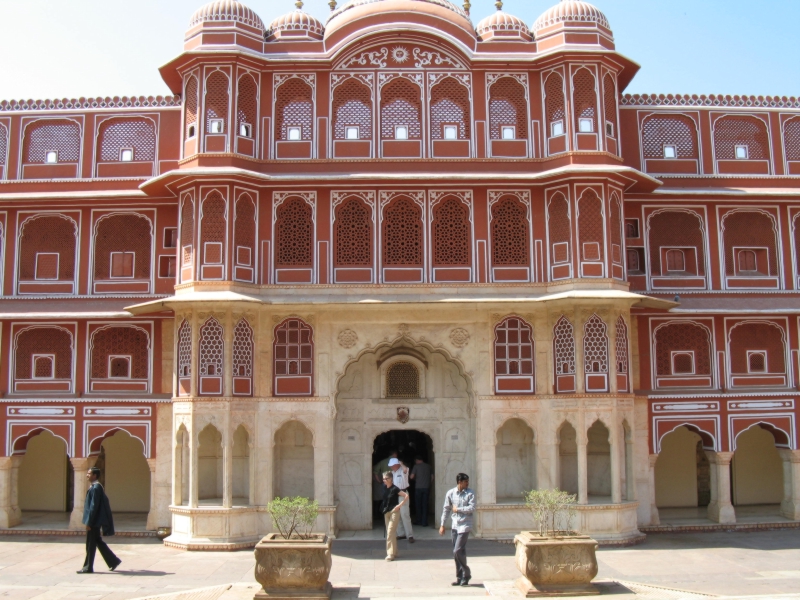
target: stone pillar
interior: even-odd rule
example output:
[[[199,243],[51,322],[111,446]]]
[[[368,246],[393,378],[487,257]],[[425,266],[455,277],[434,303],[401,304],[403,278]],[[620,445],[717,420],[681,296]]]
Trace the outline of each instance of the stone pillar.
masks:
[[[578,474],[578,504],[584,505],[588,504],[588,490],[587,445],[585,432],[581,430],[577,432]]]
[[[800,450],[779,449],[779,453],[783,462],[784,499],[781,504],[781,515],[792,520],[800,520]]]
[[[223,493],[222,504],[224,508],[231,508],[233,505],[233,460],[232,434],[229,430],[223,437],[222,445],[223,451]],[[227,429],[230,429],[229,424]]]
[[[235,325],[233,316],[230,309],[226,311],[223,321],[224,352],[223,353],[223,397],[232,397],[233,357],[233,330]]]
[[[158,526],[156,506],[157,502],[156,497],[156,458],[148,458],[147,461],[150,472],[150,508],[147,516],[146,527],[147,530],[156,530]]]
[[[730,487],[730,468],[733,452],[719,452],[705,451],[710,463],[711,471],[711,501],[708,507],[708,518],[722,524],[736,523],[736,518],[734,508],[731,502]]]
[[[190,373],[191,373],[190,384],[190,397],[198,397],[199,379],[199,320],[196,311],[193,310],[189,319],[191,326],[192,350]]]
[[[614,415],[614,422],[612,422],[609,434],[611,439],[610,448],[611,494],[613,504],[619,504],[622,502],[621,481],[621,475],[622,471],[621,466],[622,450],[623,444],[620,443],[619,427],[616,421],[616,415]]]
[[[561,488],[560,475],[560,445],[557,433],[554,435],[555,441],[548,445],[551,459],[549,473],[550,471],[550,488]],[[541,481],[538,486],[539,489],[547,489],[544,487]]]
[[[21,523],[21,511],[18,505],[18,475],[19,467],[23,458],[22,456],[13,456],[11,457],[0,457],[0,528],[10,528]]]
[[[575,348],[576,391],[579,394],[584,394],[586,391],[586,378],[583,347],[583,324],[584,319],[582,313],[574,313],[571,317],[571,321],[573,325],[573,332]]]
[[[85,526],[82,522],[85,503],[85,497],[89,486],[86,477],[87,470],[94,466],[97,460],[96,456],[85,458],[70,458],[74,473],[73,498],[73,509],[70,516],[69,529],[76,530],[84,530]]]
[[[617,370],[616,353],[616,323],[613,314],[603,316],[607,329],[608,347],[608,376],[609,378],[608,387],[610,394],[618,394]],[[610,318],[612,322],[606,322]]]
[[[188,437],[189,439],[189,499],[188,506],[195,509],[198,505],[199,495],[199,470],[198,449],[199,443],[197,437],[198,433],[194,431],[195,428],[193,423],[193,430]],[[195,377],[192,382],[196,381]]]
[[[649,454],[649,473],[648,477],[649,481],[649,496],[648,500],[650,505],[650,525],[655,526],[660,524],[660,519],[658,509],[656,504],[655,483],[655,466],[658,458],[658,454]]]

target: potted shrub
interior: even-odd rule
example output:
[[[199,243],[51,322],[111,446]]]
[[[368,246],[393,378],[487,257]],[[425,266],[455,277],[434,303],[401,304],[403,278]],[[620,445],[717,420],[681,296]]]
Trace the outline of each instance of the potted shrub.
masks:
[[[319,512],[318,503],[302,497],[289,498],[277,498],[267,504],[267,509],[277,533],[268,534],[256,545],[255,552],[256,565],[254,575],[263,588],[255,595],[254,599],[331,598],[332,587],[328,580],[331,568],[331,539],[325,534],[311,533]]]
[[[515,584],[526,597],[595,595],[600,593],[599,589],[591,584],[598,571],[596,556],[597,542],[589,536],[581,535],[573,530],[572,525],[575,514],[576,497],[560,490],[533,490],[525,494],[526,505],[532,512],[538,530],[522,532],[515,537],[517,567],[523,575]]]

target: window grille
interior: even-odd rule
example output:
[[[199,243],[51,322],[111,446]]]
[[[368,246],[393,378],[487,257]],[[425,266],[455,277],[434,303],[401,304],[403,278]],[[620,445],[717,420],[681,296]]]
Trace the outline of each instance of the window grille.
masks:
[[[548,218],[549,242],[553,250],[551,260],[555,263],[562,263],[570,261],[571,231],[570,218],[568,201],[563,194],[558,193],[551,198],[548,207]]]
[[[399,77],[384,86],[381,92],[381,139],[395,139],[395,126],[407,126],[408,139],[417,140],[421,139],[421,91],[419,87],[405,78]]]
[[[585,373],[608,373],[608,348],[607,327],[601,318],[593,314],[585,324],[584,329],[584,369]]]
[[[686,374],[694,374],[694,356],[690,353],[677,353],[673,355],[673,374],[677,375]]]
[[[664,146],[671,146],[675,148],[676,159],[699,159],[696,123],[685,115],[656,115],[647,118],[642,125],[642,147],[644,159],[665,159]]]
[[[615,355],[616,361],[616,370],[618,374],[628,374],[628,337],[627,326],[622,316],[617,319],[616,326]]]
[[[19,380],[30,379],[41,376],[53,376],[57,379],[72,379],[72,337],[68,331],[60,328],[50,327],[34,327],[23,330],[16,336],[15,363],[15,378]],[[54,355],[55,359],[55,373],[53,373],[51,362],[50,373],[33,373],[33,357],[36,354]],[[46,365],[42,365],[43,370]],[[37,370],[39,366],[37,361]]]
[[[217,248],[224,248],[225,243],[226,223],[225,213],[226,211],[226,204],[221,194],[217,191],[213,191],[207,196],[202,205],[201,236],[201,241],[205,249],[205,244],[214,243],[218,244]],[[224,262],[223,256],[217,256],[218,260],[208,261],[209,257],[203,256],[203,263],[213,262],[215,264],[219,264]]]
[[[554,344],[555,370],[557,375],[567,375],[575,373],[575,346],[573,326],[567,318],[562,316],[556,324],[554,328]]]
[[[748,367],[750,373],[767,373],[766,359],[766,355],[761,352],[753,352],[748,355]]]
[[[640,260],[639,253],[636,249],[627,249],[626,254],[628,271],[632,273],[633,272],[638,272],[642,271],[642,265]]]
[[[292,266],[313,267],[314,226],[311,206],[301,198],[289,198],[277,208],[277,218],[275,223],[276,245],[276,267]]]
[[[579,125],[579,121],[583,119],[591,120],[593,133],[598,131],[597,124],[597,103],[596,84],[594,76],[587,69],[582,68],[573,76],[573,94],[575,127],[576,131],[580,131]]]
[[[510,317],[501,322],[495,329],[495,376],[516,375],[532,376],[534,372],[534,345],[531,325],[521,319],[516,317]]]
[[[80,161],[81,131],[79,125],[72,121],[64,119],[41,120],[26,128],[23,153],[26,163],[43,164],[47,162],[47,153],[54,150],[57,154],[58,162],[65,163],[76,163]]]
[[[393,364],[388,367],[386,375],[386,398],[420,398],[419,382],[419,373],[415,365],[408,362],[401,361]]]
[[[769,373],[784,373],[786,369],[784,337],[782,329],[773,324],[766,322],[759,323],[745,323],[734,327],[729,333],[731,373],[765,372],[764,355],[756,352],[751,352],[748,358],[748,351],[766,351]],[[752,368],[752,360],[758,361],[760,359],[752,357],[761,355],[760,364],[760,370]]]
[[[516,133],[516,138],[526,140],[528,136],[527,101],[525,87],[518,81],[512,77],[501,77],[490,88],[489,114],[490,126],[490,136],[492,140],[503,140],[502,126],[514,126]]]
[[[611,200],[610,207],[610,220],[612,251],[612,261],[616,264],[622,264],[622,214],[620,202],[618,197],[614,195]]]
[[[200,327],[199,354],[199,360],[200,376],[222,376],[223,362],[224,340],[223,328],[217,320],[213,317],[209,317],[207,321]]]
[[[233,375],[237,377],[252,377],[253,373],[254,337],[253,330],[249,323],[245,318],[239,320],[234,329],[233,349],[232,358]]]
[[[234,227],[234,243],[237,250],[237,264],[245,264],[245,266],[252,266],[252,258],[255,254],[256,239],[255,206],[252,200],[248,195],[244,195],[237,200],[236,205],[236,213]],[[251,259],[246,264],[239,260],[238,255],[238,249],[243,247],[249,249]]]
[[[66,217],[55,215],[44,215],[31,218],[23,224],[20,242],[20,250],[19,267],[20,279],[29,281],[36,279],[36,253],[51,253],[58,254],[58,270],[57,277],[61,280],[73,280],[75,273],[75,255],[77,236],[77,229],[75,223]]]
[[[396,266],[415,266],[422,267],[423,259],[423,237],[422,210],[415,202],[406,197],[401,197],[384,208],[382,227],[383,265]]]
[[[766,125],[762,120],[747,116],[725,116],[716,121],[714,125],[714,140],[715,156],[717,160],[736,160],[736,146],[741,145],[747,146],[749,159],[769,159],[769,140]]]
[[[257,125],[258,119],[258,110],[257,106],[258,98],[258,87],[254,78],[249,74],[245,74],[239,78],[237,86],[237,134],[241,136],[241,129],[243,125],[249,125],[251,129],[251,135],[245,137],[254,137],[253,128]]]
[[[125,377],[129,376],[134,379],[147,379],[149,372],[149,339],[147,333],[139,328],[131,327],[107,327],[97,331],[92,335],[91,374],[92,379],[103,379],[114,375],[108,372],[109,366],[109,357],[113,355],[126,355],[131,357],[132,364],[126,369]]]
[[[335,208],[335,265],[340,266],[372,266],[372,221],[370,208],[357,198],[350,198]]]
[[[653,274],[660,274],[664,271],[662,267],[661,248],[671,246],[692,247],[696,250],[698,275],[705,276],[704,257],[704,243],[701,217],[697,213],[681,211],[665,211],[651,215],[648,221],[650,253],[650,263]]]
[[[108,279],[111,272],[111,252],[132,252],[135,256],[133,277],[139,279],[149,279],[151,272],[151,259],[152,237],[150,222],[143,216],[139,215],[126,214],[124,215],[112,215],[102,219],[97,223],[95,239],[94,276],[95,280],[103,280]]]
[[[587,190],[581,197],[579,201],[579,209],[578,224],[583,260],[604,260],[603,211],[602,202],[593,190]],[[599,250],[599,257],[595,256],[587,256],[587,243],[594,243]]]
[[[776,248],[776,234],[772,219],[763,212],[743,210],[729,212],[722,219],[724,245],[726,256],[726,275],[730,276],[735,275],[738,257],[733,254],[737,248],[767,248],[768,265],[763,265],[762,271],[769,276],[778,276],[778,266]]]
[[[300,140],[311,140],[313,128],[313,91],[310,85],[298,78],[291,78],[283,83],[277,90],[275,107],[276,115],[275,134],[276,140],[289,140],[289,127],[299,127],[301,131]]]
[[[469,216],[469,208],[460,200],[456,198],[450,198],[442,201],[434,207],[432,227],[433,232],[433,261],[435,266],[471,266],[471,224]]]
[[[430,101],[431,111],[431,137],[435,140],[444,139],[444,128],[445,124],[457,126],[458,138],[462,140],[470,138],[470,126],[471,116],[469,94],[469,90],[455,79],[447,76],[432,88]]]
[[[684,252],[681,250],[674,249],[666,251],[667,271],[670,272],[684,272],[686,269],[686,264]]]
[[[694,323],[684,323],[674,322],[657,329],[655,336],[656,356],[656,369],[658,375],[672,375],[672,368],[671,361],[673,352],[688,351],[694,351],[695,373],[701,375],[711,375],[711,352],[709,332],[705,327]]]
[[[373,136],[372,127],[373,121],[372,98],[372,92],[367,86],[355,79],[351,78],[335,88],[333,104],[334,126],[334,139],[341,140],[347,139],[345,127],[350,126],[357,126],[360,140],[371,140]]]
[[[275,375],[306,375],[311,376],[313,372],[313,344],[311,327],[299,319],[289,319],[275,328],[274,357],[275,365],[274,370]]]
[[[102,123],[100,131],[100,162],[119,162],[121,158],[121,150],[133,148],[133,161],[154,161],[156,152],[156,132],[154,123],[146,119],[110,119]]]
[[[617,99],[616,86],[613,78],[610,74],[606,74],[603,80],[604,106],[605,120],[612,124],[614,133],[609,137],[616,137],[618,129],[617,120]]]
[[[191,375],[192,349],[192,333],[190,323],[184,319],[181,324],[178,331],[178,365],[179,377],[187,377]]]
[[[190,126],[197,127],[198,103],[198,81],[196,77],[191,76],[186,83],[185,92],[185,133],[187,138],[192,137],[189,130]]]
[[[205,98],[206,118],[206,132],[212,132],[212,120],[222,120],[224,124],[227,121],[229,108],[229,81],[227,76],[220,71],[215,71],[206,80]]]
[[[192,265],[194,248],[194,202],[190,199],[186,199],[183,204],[181,214],[181,240],[182,266],[188,266]]]
[[[527,206],[511,196],[500,200],[493,205],[491,211],[492,257],[493,265],[529,265],[529,224]]]
[[[8,131],[6,127],[2,124],[0,124],[0,167],[4,166],[6,162],[7,158],[8,142]]]
[[[54,376],[54,356],[38,356],[34,355],[34,366],[33,379],[52,379]]]
[[[800,118],[795,118],[786,122],[784,129],[784,138],[786,159],[790,161],[800,161]],[[0,158],[0,164],[4,161]]]
[[[565,101],[563,85],[563,78],[557,73],[551,73],[548,77],[545,83],[545,109],[548,126],[548,135],[552,135],[552,124],[558,121],[564,122],[565,114]]]

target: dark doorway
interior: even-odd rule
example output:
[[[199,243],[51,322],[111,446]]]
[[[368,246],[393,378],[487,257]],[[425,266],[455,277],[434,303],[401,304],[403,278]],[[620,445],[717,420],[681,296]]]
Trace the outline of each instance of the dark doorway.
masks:
[[[412,469],[418,456],[433,469],[435,464],[432,440],[427,434],[414,430],[390,430],[379,435],[374,439],[372,461],[373,469],[382,461],[390,456],[391,452],[396,451],[402,463]],[[409,489],[412,519],[416,523],[420,523],[421,510],[427,510],[429,527],[435,521],[434,506],[434,484],[430,483],[430,497],[427,507],[417,507],[415,497],[416,482],[411,479]],[[383,518],[376,505],[373,515],[377,526],[383,527]],[[377,492],[383,489],[377,486],[373,477],[374,500],[378,498]]]

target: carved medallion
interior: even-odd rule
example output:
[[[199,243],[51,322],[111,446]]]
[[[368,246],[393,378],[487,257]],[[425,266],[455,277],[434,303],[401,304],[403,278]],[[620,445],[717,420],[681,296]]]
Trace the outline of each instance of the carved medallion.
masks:
[[[470,334],[466,329],[462,328],[454,328],[451,332],[449,337],[451,342],[455,347],[462,348],[468,345],[470,338]]]
[[[339,345],[343,348],[349,349],[356,345],[358,339],[358,335],[354,330],[350,329],[345,329],[340,332],[338,336],[338,341]]]
[[[410,417],[410,407],[397,407],[397,419],[401,424],[405,424],[409,421]]]

